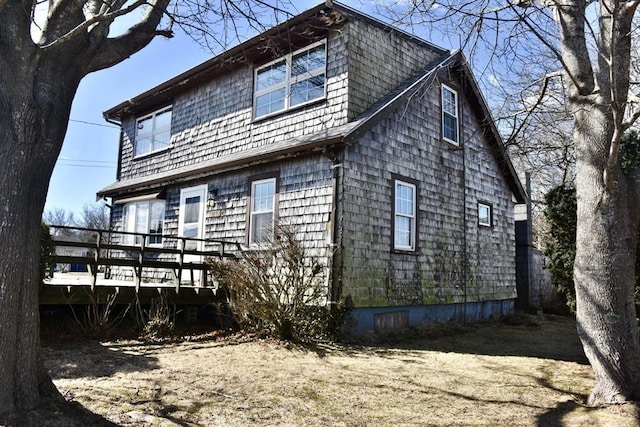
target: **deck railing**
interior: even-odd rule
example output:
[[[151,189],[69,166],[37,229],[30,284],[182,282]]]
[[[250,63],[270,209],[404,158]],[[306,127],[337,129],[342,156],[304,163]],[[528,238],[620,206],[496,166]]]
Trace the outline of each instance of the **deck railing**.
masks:
[[[143,282],[143,271],[168,270],[172,272],[175,280],[176,293],[178,292],[185,276],[184,272],[189,272],[187,282],[191,286],[196,286],[194,277],[198,277],[198,286],[207,287],[208,268],[204,257],[236,258],[240,256],[242,249],[239,243],[230,241],[213,239],[197,239],[170,235],[148,234],[57,225],[49,225],[52,239],[56,249],[51,258],[53,265],[77,264],[86,265],[90,276],[90,288],[95,289],[99,271],[104,271],[107,276],[111,269],[126,267],[133,269],[133,277],[136,293]],[[161,239],[161,244],[150,244]],[[49,271],[50,277],[53,277],[53,271]]]

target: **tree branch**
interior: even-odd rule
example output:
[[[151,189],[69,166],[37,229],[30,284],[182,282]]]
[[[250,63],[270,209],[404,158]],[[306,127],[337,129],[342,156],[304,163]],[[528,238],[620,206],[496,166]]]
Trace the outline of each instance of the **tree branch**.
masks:
[[[124,60],[150,43],[155,36],[159,35],[170,37],[171,33],[168,31],[159,31],[157,28],[161,21],[171,0],[154,0],[150,4],[145,15],[140,22],[130,28],[127,32],[120,36],[115,38],[104,38],[95,48],[96,54],[85,66],[86,73],[88,73],[109,67]]]
[[[50,50],[59,46],[63,45],[76,37],[80,34],[86,34],[90,27],[96,24],[103,22],[111,23],[117,17],[125,15],[142,6],[148,3],[144,0],[137,0],[124,8],[120,9],[104,14],[91,17],[87,19],[65,34],[57,38],[53,41],[41,46],[42,49],[46,50]],[[150,7],[153,8],[153,4],[158,2],[152,2]]]
[[[561,30],[562,62],[579,95],[585,96],[591,94],[595,87],[595,83],[593,71],[586,42],[585,33],[585,17],[587,1],[583,0],[559,0],[556,4],[558,25],[559,23]]]

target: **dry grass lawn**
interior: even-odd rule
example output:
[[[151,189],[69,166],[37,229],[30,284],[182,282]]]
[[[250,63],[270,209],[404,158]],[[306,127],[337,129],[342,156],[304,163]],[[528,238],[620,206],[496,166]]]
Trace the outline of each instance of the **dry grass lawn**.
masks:
[[[582,404],[593,382],[592,373],[581,350],[572,320],[546,316],[526,318],[523,322],[433,328],[427,332],[372,345],[320,345],[314,348],[303,348],[269,340],[245,340],[241,338],[205,339],[166,344],[152,344],[134,341],[120,342],[78,342],[45,346],[46,365],[66,399],[77,403],[78,415],[70,415],[60,408],[36,411],[12,423],[68,425],[75,416],[77,425],[96,424],[129,426],[150,425],[156,426],[189,425],[218,426],[454,426],[492,425],[517,426],[639,426],[638,406],[632,404],[592,410]],[[80,404],[96,416],[81,413]]]

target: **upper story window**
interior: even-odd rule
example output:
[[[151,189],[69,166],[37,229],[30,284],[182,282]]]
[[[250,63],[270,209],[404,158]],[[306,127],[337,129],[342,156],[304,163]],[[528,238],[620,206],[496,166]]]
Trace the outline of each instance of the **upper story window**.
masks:
[[[134,156],[140,156],[169,148],[171,133],[171,122],[172,108],[168,107],[151,114],[140,118],[136,121],[135,150]]]
[[[458,105],[457,92],[442,84],[441,92],[442,96],[441,106],[442,104],[442,135],[443,139],[458,146],[459,140]]]
[[[249,213],[249,233],[248,240],[250,246],[264,244],[268,244],[273,236],[276,213],[276,178],[259,179],[251,181],[251,187]]]
[[[254,118],[258,118],[295,107],[325,97],[326,69],[326,41],[321,41],[298,51],[294,52],[256,69],[254,79]]]
[[[161,245],[162,241],[163,227],[165,211],[165,201],[154,199],[129,203],[125,206],[126,212],[126,231],[147,235],[145,245]],[[136,245],[141,245],[143,236],[136,235],[132,242]]]
[[[394,183],[394,225],[393,229],[394,239],[393,249],[405,251],[416,251],[417,230],[416,221],[416,184],[407,182],[395,178]]]

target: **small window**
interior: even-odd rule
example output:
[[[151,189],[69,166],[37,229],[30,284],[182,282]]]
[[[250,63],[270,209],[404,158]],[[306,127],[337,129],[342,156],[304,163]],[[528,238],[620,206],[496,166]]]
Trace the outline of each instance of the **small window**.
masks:
[[[442,90],[442,135],[445,140],[456,145],[459,143],[459,138],[458,131],[459,127],[458,122],[458,110],[457,93],[453,90],[443,85]]]
[[[394,183],[394,242],[393,247],[395,250],[416,251],[416,185],[396,179]]]
[[[160,200],[150,200],[137,202],[126,204],[127,227],[127,231],[142,234],[147,234],[145,245],[149,245],[153,246],[162,245],[162,239],[165,208],[165,202]],[[136,236],[129,242],[138,245],[142,244],[142,236]]]
[[[492,227],[492,209],[491,205],[484,203],[478,203],[478,225],[485,227]]]
[[[320,99],[325,96],[326,71],[326,42],[322,41],[288,55],[255,70],[254,118],[266,116]]]
[[[256,180],[251,182],[250,206],[249,229],[249,245],[257,245],[269,243],[273,234],[274,229],[275,209],[276,181],[275,177],[267,179]]]
[[[171,121],[172,109],[170,107],[155,112],[147,116],[138,119],[136,123],[135,150],[135,157],[163,150],[168,148],[170,144],[171,130]]]

